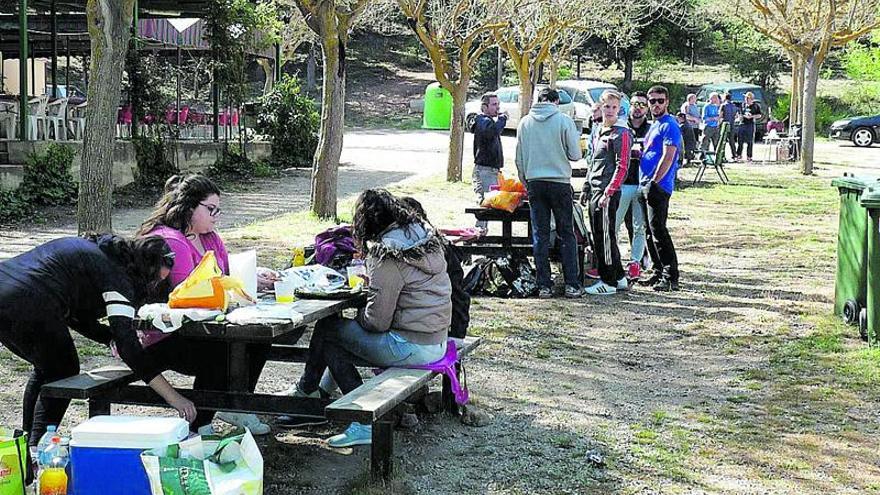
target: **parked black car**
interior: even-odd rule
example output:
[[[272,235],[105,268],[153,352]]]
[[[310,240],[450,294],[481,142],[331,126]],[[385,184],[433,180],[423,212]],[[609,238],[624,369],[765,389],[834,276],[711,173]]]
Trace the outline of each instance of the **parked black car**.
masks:
[[[859,147],[868,147],[876,142],[880,142],[880,115],[873,116],[860,116],[836,121],[831,125],[830,132],[831,139],[849,140]]]

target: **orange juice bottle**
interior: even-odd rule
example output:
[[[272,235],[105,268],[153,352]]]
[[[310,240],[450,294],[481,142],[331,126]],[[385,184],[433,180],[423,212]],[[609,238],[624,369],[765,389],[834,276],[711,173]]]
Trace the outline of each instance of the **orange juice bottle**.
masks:
[[[50,467],[45,469],[40,473],[39,482],[39,495],[67,495],[67,490],[68,478],[66,473],[64,467]]]

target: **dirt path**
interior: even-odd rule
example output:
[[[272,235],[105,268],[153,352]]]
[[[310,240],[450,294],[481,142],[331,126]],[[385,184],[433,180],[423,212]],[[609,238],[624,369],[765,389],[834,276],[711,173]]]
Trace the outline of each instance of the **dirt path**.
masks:
[[[415,180],[441,172],[445,166],[446,135],[441,131],[349,130],[346,135],[339,177],[339,199],[354,195],[368,187],[384,187],[407,180]],[[299,170],[278,179],[260,179],[251,184],[242,192],[231,192],[223,195],[223,230],[286,213],[307,209],[310,186],[309,170]],[[76,234],[74,211],[66,219],[42,225],[22,225],[15,228],[0,229],[0,260],[10,257],[54,238]],[[113,226],[119,233],[132,234],[149,213],[150,208],[121,208],[113,211]]]

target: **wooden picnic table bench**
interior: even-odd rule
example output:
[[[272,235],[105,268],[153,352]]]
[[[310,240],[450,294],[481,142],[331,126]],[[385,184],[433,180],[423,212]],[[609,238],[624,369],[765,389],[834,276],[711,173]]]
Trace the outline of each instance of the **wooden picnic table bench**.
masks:
[[[371,471],[373,476],[387,479],[391,475],[393,447],[391,414],[402,403],[418,392],[436,376],[433,372],[413,369],[391,369],[367,381],[364,385],[335,401],[324,399],[254,393],[248,392],[249,344],[271,343],[268,361],[305,363],[308,353],[308,346],[297,345],[309,324],[348,308],[363,306],[364,296],[345,300],[297,300],[293,307],[304,316],[302,323],[238,325],[213,322],[189,322],[176,331],[188,339],[220,340],[226,343],[229,364],[228,391],[177,389],[179,393],[194,403],[198,409],[230,411],[271,415],[289,415],[324,418],[341,421],[357,421],[374,425],[371,455]],[[112,366],[89,371],[44,385],[40,393],[47,397],[87,400],[90,417],[111,414],[111,404],[128,404],[159,407],[169,407],[149,386],[134,384],[138,380],[132,371],[122,366]],[[448,378],[444,377],[442,399],[447,411],[454,412],[454,400],[449,389]],[[479,339],[469,338],[459,350],[459,357],[468,356],[479,344]],[[375,367],[367,363],[356,363],[365,367]]]

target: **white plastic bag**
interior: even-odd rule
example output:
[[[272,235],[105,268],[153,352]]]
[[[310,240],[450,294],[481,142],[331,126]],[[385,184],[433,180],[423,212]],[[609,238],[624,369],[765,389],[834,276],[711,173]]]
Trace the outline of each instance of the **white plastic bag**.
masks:
[[[334,270],[325,266],[316,264],[289,268],[281,272],[282,279],[293,283],[296,289],[305,289],[312,292],[319,291],[328,292],[341,289],[345,286],[346,280],[345,276]]]
[[[162,450],[148,450],[141,454],[141,460],[149,478],[152,495],[263,495],[263,459],[258,447],[249,430],[239,428],[229,435],[223,436],[198,436]]]

